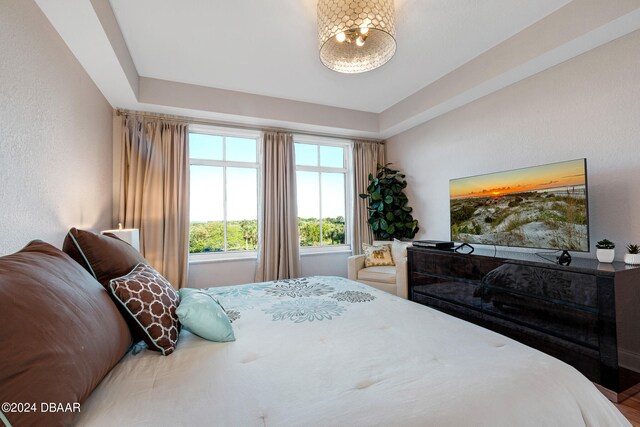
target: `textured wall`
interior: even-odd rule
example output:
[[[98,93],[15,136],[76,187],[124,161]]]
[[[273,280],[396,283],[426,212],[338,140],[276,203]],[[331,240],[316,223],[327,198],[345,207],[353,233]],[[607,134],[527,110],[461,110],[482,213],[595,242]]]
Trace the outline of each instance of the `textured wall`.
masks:
[[[72,226],[94,229],[111,227],[112,144],[112,109],[33,1],[0,0],[0,256],[19,249],[32,239],[41,239],[60,247],[66,230]]]
[[[449,240],[449,179],[584,157],[588,159],[591,237],[592,247],[596,240],[607,237],[618,243],[617,258],[622,259],[624,243],[640,241],[640,31],[628,35],[415,128],[391,138],[387,145],[387,158],[405,171],[409,179],[408,194],[421,225],[421,232],[418,237]]]

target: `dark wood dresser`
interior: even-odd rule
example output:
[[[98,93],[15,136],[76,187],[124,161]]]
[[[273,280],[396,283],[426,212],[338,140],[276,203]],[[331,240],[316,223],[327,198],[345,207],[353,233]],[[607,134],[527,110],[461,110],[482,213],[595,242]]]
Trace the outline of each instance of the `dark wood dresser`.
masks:
[[[575,367],[591,380],[605,388],[610,399],[620,401],[640,390],[640,343],[640,268],[628,266],[622,263],[600,264],[595,260],[575,258],[570,266],[562,266],[536,258],[534,254],[518,255],[521,259],[464,254],[413,247],[408,250],[409,296],[411,300],[490,329],[547,353]]]

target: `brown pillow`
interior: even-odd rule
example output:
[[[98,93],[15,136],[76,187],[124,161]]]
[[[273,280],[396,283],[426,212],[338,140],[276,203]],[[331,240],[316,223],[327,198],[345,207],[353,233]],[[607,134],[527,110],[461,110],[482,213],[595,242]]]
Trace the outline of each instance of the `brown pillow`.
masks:
[[[166,356],[173,352],[177,344],[180,325],[176,312],[180,298],[170,283],[154,269],[148,265],[142,263],[137,266],[127,275],[112,280],[110,284],[111,291],[116,300],[125,307],[130,316],[135,322],[139,334],[151,350],[159,351]]]
[[[66,237],[63,244],[63,250],[88,271],[107,289],[110,280],[127,274],[139,263],[148,263],[140,253],[130,245],[109,233],[102,235],[87,231],[71,228]]]
[[[131,335],[124,320],[105,289],[79,265],[58,249],[42,241],[33,241],[17,253],[0,258],[0,316],[2,323],[0,330],[0,402],[36,403],[36,412],[2,411],[13,426],[32,425],[70,425],[75,412],[41,412],[41,403],[81,404],[131,346]]]

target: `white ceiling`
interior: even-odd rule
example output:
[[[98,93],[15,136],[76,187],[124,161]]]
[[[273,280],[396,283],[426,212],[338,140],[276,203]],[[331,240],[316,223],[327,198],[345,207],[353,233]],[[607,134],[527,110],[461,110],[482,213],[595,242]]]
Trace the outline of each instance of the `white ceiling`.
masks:
[[[389,63],[371,72],[353,75],[340,74],[327,69],[319,62],[316,25],[316,0],[135,0],[109,0],[137,71],[140,76],[364,111],[380,113],[568,3],[566,0],[396,0],[398,52]]]

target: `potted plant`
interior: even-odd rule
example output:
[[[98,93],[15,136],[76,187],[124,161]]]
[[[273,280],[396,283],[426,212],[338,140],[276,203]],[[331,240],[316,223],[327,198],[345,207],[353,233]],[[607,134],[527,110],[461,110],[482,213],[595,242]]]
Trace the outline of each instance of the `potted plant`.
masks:
[[[613,262],[615,255],[615,244],[607,239],[602,240],[597,242],[596,247],[597,249],[596,254],[599,261],[603,263],[609,263]]]
[[[407,185],[404,175],[388,167],[391,163],[383,165],[378,164],[376,177],[369,173],[369,185],[367,189],[367,193],[358,195],[363,199],[367,199],[369,203],[368,210],[368,223],[377,239],[386,240],[395,238],[400,239],[412,239],[419,230],[418,222],[411,216],[412,208],[407,206],[408,198],[403,192]]]
[[[624,263],[632,265],[640,265],[640,245],[636,244],[627,244],[627,253],[624,257]]]

